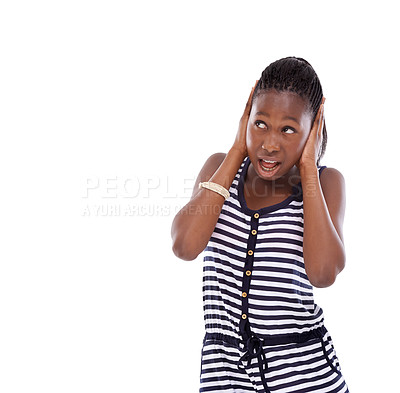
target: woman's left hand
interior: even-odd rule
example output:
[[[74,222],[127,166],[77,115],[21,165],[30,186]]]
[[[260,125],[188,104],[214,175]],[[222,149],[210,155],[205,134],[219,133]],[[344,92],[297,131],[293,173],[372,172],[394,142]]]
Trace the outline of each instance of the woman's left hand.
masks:
[[[324,107],[325,97],[323,97],[319,110],[315,119],[307,140],[301,156],[299,160],[297,161],[296,166],[300,169],[307,166],[316,166],[317,161],[322,142],[322,132],[325,119],[324,116]]]

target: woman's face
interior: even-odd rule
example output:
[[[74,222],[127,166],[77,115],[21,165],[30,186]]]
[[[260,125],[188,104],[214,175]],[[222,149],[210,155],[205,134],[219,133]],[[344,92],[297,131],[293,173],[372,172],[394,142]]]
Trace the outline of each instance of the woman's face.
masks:
[[[306,102],[298,94],[287,92],[279,92],[275,90],[270,90],[260,94],[254,99],[248,122],[247,129],[246,141],[248,153],[250,159],[258,176],[266,180],[276,180],[288,173],[300,158],[308,137],[312,123],[312,116],[308,110]],[[262,159],[276,162],[264,163]]]

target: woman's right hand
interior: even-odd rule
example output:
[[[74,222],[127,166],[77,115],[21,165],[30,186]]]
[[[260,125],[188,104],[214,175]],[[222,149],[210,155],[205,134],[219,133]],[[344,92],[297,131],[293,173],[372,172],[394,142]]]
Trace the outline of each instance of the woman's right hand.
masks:
[[[247,126],[250,113],[251,109],[252,97],[256,86],[259,80],[257,80],[255,85],[253,86],[244,111],[239,123],[239,127],[232,149],[238,150],[244,159],[248,155],[246,142],[246,138]]]

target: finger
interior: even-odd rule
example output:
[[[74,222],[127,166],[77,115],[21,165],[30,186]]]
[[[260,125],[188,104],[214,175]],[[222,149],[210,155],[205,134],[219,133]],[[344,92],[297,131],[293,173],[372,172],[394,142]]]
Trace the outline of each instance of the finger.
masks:
[[[247,102],[246,105],[243,116],[249,116],[251,108],[251,104],[253,95],[257,82],[258,83],[258,79],[253,87],[251,91]]]
[[[320,135],[322,130],[325,119],[324,108],[324,106],[322,106],[322,109],[320,119],[319,130],[318,134]]]
[[[318,115],[320,115],[321,111],[322,113],[324,109],[325,97],[323,97],[320,105],[318,111]]]
[[[321,117],[324,111],[324,102],[322,102],[319,108],[319,111],[318,116]]]
[[[311,131],[315,130],[318,131],[321,117],[321,113],[322,113],[324,106],[322,102],[315,117],[314,121],[312,125]]]
[[[313,128],[315,128],[318,134],[320,128],[321,122],[322,118],[323,120],[324,106],[324,98],[318,110],[316,117],[314,121]]]
[[[313,128],[314,128],[317,138],[318,139],[320,138],[322,129],[323,128],[324,118],[324,110],[323,106],[322,106],[319,113]]]
[[[253,95],[257,82],[256,83],[252,88],[247,102],[246,107],[251,104],[252,99]]]

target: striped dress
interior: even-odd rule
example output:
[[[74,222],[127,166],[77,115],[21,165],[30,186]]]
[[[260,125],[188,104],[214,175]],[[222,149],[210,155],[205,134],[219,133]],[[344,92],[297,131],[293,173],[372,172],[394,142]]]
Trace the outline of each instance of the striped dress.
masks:
[[[203,305],[206,332],[201,353],[200,392],[319,393],[348,392],[330,335],[324,326],[323,310],[314,302],[312,286],[306,274],[303,258],[303,208],[301,182],[292,187],[292,195],[281,203],[255,210],[248,209],[244,196],[244,180],[251,160],[247,156],[242,163],[230,187],[230,197],[225,201],[213,233],[203,253]],[[325,168],[319,166],[319,174]]]

